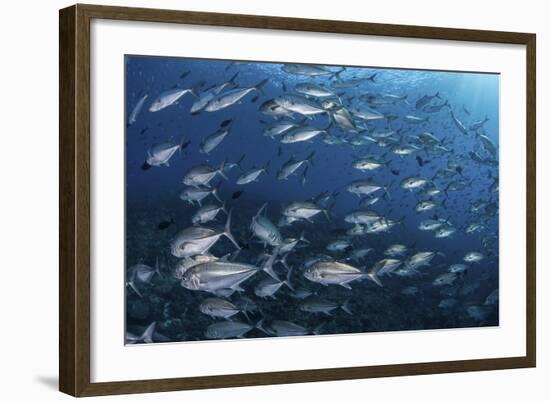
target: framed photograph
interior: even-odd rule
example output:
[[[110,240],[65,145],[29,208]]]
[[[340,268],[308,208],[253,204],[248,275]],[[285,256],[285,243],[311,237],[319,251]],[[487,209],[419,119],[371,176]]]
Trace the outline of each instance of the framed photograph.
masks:
[[[60,10],[60,391],[75,396],[85,396],[517,368],[535,367],[535,34],[83,5]]]

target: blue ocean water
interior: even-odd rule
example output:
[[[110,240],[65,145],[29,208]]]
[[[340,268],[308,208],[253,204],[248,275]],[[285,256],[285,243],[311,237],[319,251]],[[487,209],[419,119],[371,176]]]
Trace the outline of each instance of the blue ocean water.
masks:
[[[127,294],[127,329],[136,336],[155,322],[153,341],[181,341],[214,338],[206,334],[212,324],[226,322],[201,312],[200,304],[214,296],[237,305],[254,306],[249,313],[236,313],[231,321],[251,326],[243,334],[244,338],[277,335],[277,322],[292,322],[306,329],[303,333],[332,334],[379,331],[489,326],[498,325],[498,270],[498,188],[499,74],[486,73],[427,71],[363,67],[317,66],[322,75],[285,72],[285,64],[159,57],[127,56],[126,64],[126,232]],[[266,203],[265,216],[277,226],[284,208],[295,201],[319,201],[319,194],[334,194],[322,208],[328,209],[329,219],[321,212],[310,221],[299,221],[278,228],[283,238],[306,237],[287,257],[292,288],[310,291],[310,299],[349,304],[349,313],[338,308],[322,314],[303,311],[302,300],[284,284],[274,295],[276,299],[257,297],[253,290],[267,275],[261,271],[242,283],[243,290],[227,296],[183,288],[173,272],[179,259],[171,253],[171,243],[178,233],[192,225],[191,218],[200,207],[180,199],[184,176],[195,166],[206,164],[214,168],[241,160],[240,166],[226,171],[227,179],[218,175],[207,185],[218,188],[219,197],[232,212],[231,231],[243,250],[235,257],[237,262],[259,265],[258,256],[275,252],[274,247],[261,243],[249,227],[257,211]],[[345,263],[367,273],[378,261],[390,257],[384,253],[391,244],[404,244],[408,250],[397,258],[404,269],[380,275],[381,287],[368,278],[350,282],[351,289],[310,281],[304,275],[308,259],[315,258]],[[262,104],[292,94],[321,106],[322,100],[335,99],[336,107],[326,112],[305,117],[295,112],[279,118],[261,112]],[[260,90],[252,90],[239,101],[221,110],[190,113],[197,98],[235,76],[233,85],[228,85],[219,94],[238,88],[251,88],[267,78]],[[348,213],[366,209],[396,224],[384,232],[353,236],[345,231],[355,226],[345,221]],[[282,136],[268,137],[263,132],[283,120],[328,131],[309,140],[282,144]],[[362,197],[347,190],[351,182],[364,179],[386,188],[373,194],[378,200],[370,206],[359,207]],[[155,144],[186,144],[169,158],[167,165],[147,165],[147,160]],[[151,103],[168,90],[195,88],[170,105],[158,111],[150,111]],[[199,151],[202,142],[229,120],[230,133],[208,155]],[[303,160],[314,151],[311,165],[307,162],[285,180],[277,180],[277,173],[288,160]],[[321,98],[296,92],[296,85],[310,83],[333,92],[335,97]],[[260,175],[257,181],[239,186],[236,179],[245,172],[268,164],[267,172]],[[404,268],[418,252],[435,252],[429,264],[410,271]],[[438,239],[435,230],[420,230],[418,225],[427,220],[437,221],[454,232]],[[342,128],[330,114],[341,108],[350,111],[355,129]],[[454,264],[465,264],[468,270],[452,276],[452,284],[433,285]],[[384,164],[373,170],[354,169],[353,162],[370,155]],[[224,236],[209,251],[218,258],[236,249]],[[365,121],[355,115],[353,108],[365,106],[384,117]],[[421,176],[427,182],[415,189],[402,188],[404,179]],[[136,264],[154,270],[157,264],[160,274],[133,274]],[[326,246],[340,239],[350,244],[345,250],[331,251]],[[227,216],[221,211],[206,227],[222,227]],[[418,202],[434,201],[432,210],[416,212]],[[354,250],[373,248],[363,259],[351,259]],[[144,95],[148,95],[134,122],[129,118]],[[484,259],[471,262],[463,260],[469,252],[479,252]],[[410,144],[415,151],[406,155],[397,154],[397,147]],[[288,269],[277,263],[277,275],[284,279]],[[422,191],[434,187],[439,193],[422,196]],[[203,204],[221,204],[212,195]],[[424,105],[417,102],[425,95],[432,96]],[[421,135],[429,132],[436,142]],[[216,338],[235,337],[234,332]],[[422,120],[413,122],[408,115]],[[440,111],[428,109],[440,105]]]

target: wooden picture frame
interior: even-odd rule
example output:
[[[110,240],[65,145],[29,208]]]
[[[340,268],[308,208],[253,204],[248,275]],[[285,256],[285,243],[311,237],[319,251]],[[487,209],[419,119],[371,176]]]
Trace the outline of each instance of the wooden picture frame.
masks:
[[[60,268],[59,385],[60,391],[75,396],[93,396],[98,395],[182,390],[367,378],[534,367],[536,360],[536,279],[535,272],[536,228],[535,123],[536,119],[535,98],[536,38],[534,34],[338,21],[148,9],[84,5],[76,5],[61,10],[59,17],[60,36],[59,105],[60,139],[60,193],[59,209],[60,221]],[[102,19],[186,24],[350,34],[526,45],[527,98],[527,171],[526,284],[526,357],[484,359],[391,365],[243,374],[98,383],[92,383],[90,379],[90,253],[90,21],[95,18]]]

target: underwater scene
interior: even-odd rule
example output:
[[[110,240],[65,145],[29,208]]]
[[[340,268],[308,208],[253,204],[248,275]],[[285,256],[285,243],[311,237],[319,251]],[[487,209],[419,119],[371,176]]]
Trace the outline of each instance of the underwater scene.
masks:
[[[126,161],[126,247],[125,252],[126,344],[355,333],[499,326],[499,74],[485,73],[144,56],[125,56]]]

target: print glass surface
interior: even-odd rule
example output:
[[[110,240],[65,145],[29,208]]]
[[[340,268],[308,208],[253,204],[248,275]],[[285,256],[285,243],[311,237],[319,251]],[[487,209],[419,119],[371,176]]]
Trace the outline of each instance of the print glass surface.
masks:
[[[432,329],[444,329],[498,325],[498,204],[499,74],[458,72],[160,57],[126,56],[126,344]]]

